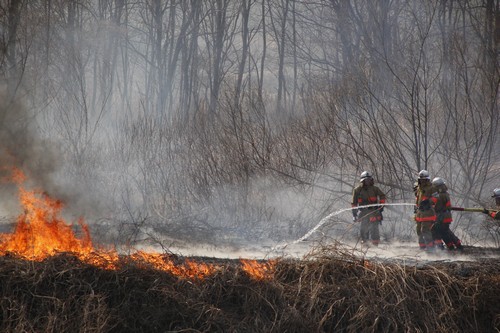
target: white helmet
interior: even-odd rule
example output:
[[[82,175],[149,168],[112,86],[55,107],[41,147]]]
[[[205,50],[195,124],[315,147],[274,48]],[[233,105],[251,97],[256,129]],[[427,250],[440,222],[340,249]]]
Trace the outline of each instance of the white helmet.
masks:
[[[371,173],[367,171],[363,171],[360,176],[360,182],[364,182],[362,181],[368,178],[372,178],[372,177]]]
[[[419,177],[419,179],[426,179],[430,180],[430,176],[428,171],[426,170],[421,170],[418,175]]]
[[[446,184],[445,183],[444,179],[443,179],[439,177],[435,177],[432,181],[432,184],[436,186],[442,185]]]
[[[496,198],[500,198],[500,188],[497,188],[493,190],[494,195],[492,197]]]

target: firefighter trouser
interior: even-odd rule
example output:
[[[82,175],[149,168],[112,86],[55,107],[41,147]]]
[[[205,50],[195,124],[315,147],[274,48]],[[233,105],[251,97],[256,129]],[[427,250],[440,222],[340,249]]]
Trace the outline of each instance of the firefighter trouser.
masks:
[[[434,241],[434,246],[439,246],[437,247],[443,248],[443,223],[439,219],[433,224],[432,228],[431,233],[432,231],[432,237]]]
[[[454,249],[455,247],[460,248],[461,246],[461,241],[450,229],[450,223],[443,223],[441,227],[441,232],[442,238],[448,249]]]
[[[364,243],[365,242],[369,240],[371,235],[372,244],[373,243],[374,245],[378,245],[380,239],[379,230],[379,222],[377,221],[370,221],[369,217],[362,217],[361,220],[360,233],[361,239]]]
[[[418,240],[419,246],[422,250],[427,248],[432,249],[434,248],[434,242],[432,234],[432,227],[434,223],[435,222],[428,221],[424,222],[416,222],[416,231],[418,236]]]

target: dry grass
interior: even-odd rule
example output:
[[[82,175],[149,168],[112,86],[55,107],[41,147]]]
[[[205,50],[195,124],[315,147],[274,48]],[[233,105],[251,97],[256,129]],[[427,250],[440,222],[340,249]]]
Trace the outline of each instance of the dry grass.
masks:
[[[475,263],[437,263],[420,266],[369,262],[337,246],[320,248],[302,260],[276,260],[272,279],[254,280],[243,271],[238,261],[211,259],[205,260],[217,263],[219,270],[203,280],[190,280],[139,265],[125,257],[119,270],[104,270],[81,262],[69,254],[62,254],[40,262],[32,262],[9,256],[0,257],[0,331],[5,332],[430,332],[494,332],[500,330],[500,264],[495,260]]]

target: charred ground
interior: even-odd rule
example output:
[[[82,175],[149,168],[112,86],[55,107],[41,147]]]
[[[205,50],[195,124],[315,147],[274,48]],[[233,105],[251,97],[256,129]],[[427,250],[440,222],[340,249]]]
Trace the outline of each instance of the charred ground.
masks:
[[[242,269],[238,260],[210,258],[174,258],[180,265],[187,259],[216,264],[218,268],[214,273],[202,279],[189,279],[176,276],[171,273],[157,270],[124,256],[117,270],[106,270],[81,262],[73,255],[66,253],[51,257],[41,262],[34,262],[11,256],[0,257],[1,296],[0,301],[0,331],[5,332],[263,332],[443,332],[458,331],[491,332],[500,330],[500,260],[488,257],[493,253],[499,253],[498,249],[467,248],[468,254],[475,253],[479,258],[475,261],[431,261],[414,265],[382,262],[360,258],[336,246],[320,248],[302,259],[277,259],[267,278],[255,280]]]

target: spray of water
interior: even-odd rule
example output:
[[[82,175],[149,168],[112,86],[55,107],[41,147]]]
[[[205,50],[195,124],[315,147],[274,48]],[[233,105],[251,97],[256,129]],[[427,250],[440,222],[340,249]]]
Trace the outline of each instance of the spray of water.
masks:
[[[380,206],[380,204],[369,204],[371,205],[366,205],[358,207],[350,208],[346,208],[340,209],[328,215],[319,221],[319,223],[311,229],[305,234],[301,237],[291,242],[280,244],[271,249],[274,251],[285,249],[289,245],[295,244],[305,240],[311,236],[314,233],[323,225],[333,217],[347,211],[350,211],[354,209],[362,208],[366,208]],[[385,203],[384,206],[414,206],[414,203]]]

